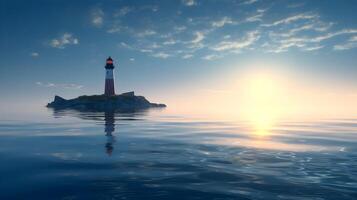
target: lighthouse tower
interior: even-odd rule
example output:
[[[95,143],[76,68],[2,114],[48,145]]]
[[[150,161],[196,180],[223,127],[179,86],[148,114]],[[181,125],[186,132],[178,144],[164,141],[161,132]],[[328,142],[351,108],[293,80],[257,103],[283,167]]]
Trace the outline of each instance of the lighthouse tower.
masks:
[[[107,96],[111,96],[115,95],[114,82],[114,76],[113,72],[114,68],[113,61],[111,57],[109,57],[106,61],[106,67],[105,65],[106,73],[105,86],[105,90],[104,94]]]

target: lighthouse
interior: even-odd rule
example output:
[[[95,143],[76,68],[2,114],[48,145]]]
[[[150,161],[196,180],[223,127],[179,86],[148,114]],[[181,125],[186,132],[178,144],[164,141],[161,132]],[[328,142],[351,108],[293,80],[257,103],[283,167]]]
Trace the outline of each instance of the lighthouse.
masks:
[[[115,95],[114,80],[114,75],[113,71],[114,69],[113,60],[110,56],[109,58],[107,58],[105,67],[106,71],[105,84],[105,90],[104,94],[107,96],[111,96]]]

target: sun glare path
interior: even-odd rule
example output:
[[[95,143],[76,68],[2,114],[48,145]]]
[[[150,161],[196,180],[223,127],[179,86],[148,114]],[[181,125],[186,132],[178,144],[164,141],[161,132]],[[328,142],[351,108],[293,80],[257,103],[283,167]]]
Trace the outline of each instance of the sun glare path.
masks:
[[[259,75],[250,78],[247,82],[245,90],[245,96],[247,104],[247,116],[248,120],[251,124],[252,128],[252,133],[257,136],[266,136],[271,135],[271,131],[277,121],[277,119],[282,113],[281,106],[283,103],[280,98],[282,94],[281,84],[271,76],[267,75]]]

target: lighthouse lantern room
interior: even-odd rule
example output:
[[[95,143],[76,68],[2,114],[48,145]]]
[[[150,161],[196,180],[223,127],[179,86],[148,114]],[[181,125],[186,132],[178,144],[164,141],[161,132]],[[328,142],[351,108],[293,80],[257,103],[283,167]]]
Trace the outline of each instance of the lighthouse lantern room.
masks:
[[[115,95],[114,80],[114,75],[113,71],[114,69],[113,60],[110,56],[106,61],[105,69],[106,69],[105,87],[105,92],[103,93],[107,96],[111,96]]]

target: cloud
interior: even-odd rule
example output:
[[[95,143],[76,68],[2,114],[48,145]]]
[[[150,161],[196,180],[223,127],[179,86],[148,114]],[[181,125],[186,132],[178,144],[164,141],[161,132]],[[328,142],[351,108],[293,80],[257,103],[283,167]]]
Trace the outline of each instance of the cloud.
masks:
[[[170,39],[168,40],[164,42],[163,41],[163,45],[173,45],[177,43],[177,41],[173,39]]]
[[[303,51],[313,51],[318,50],[324,47],[325,46],[311,46],[313,47],[309,47],[303,48]]]
[[[201,43],[192,43],[186,47],[189,49],[191,50],[189,51],[195,51],[199,49],[201,49],[205,47],[205,45]]]
[[[186,54],[181,57],[184,59],[188,59],[193,57],[193,55],[191,54]]]
[[[133,11],[134,9],[127,6],[124,7],[120,9],[116,12],[115,12],[113,16],[116,17],[122,17]]]
[[[217,51],[234,50],[238,50],[247,47],[251,45],[256,41],[258,40],[260,36],[258,31],[250,31],[252,32],[248,32],[244,38],[239,41],[223,41],[219,43],[219,44],[212,48],[213,50]]]
[[[130,58],[129,60],[133,62],[134,60],[135,62],[135,58]]]
[[[215,60],[221,58],[222,56],[214,54],[208,54],[210,55],[203,56],[202,59],[207,60]]]
[[[118,25],[114,25],[106,31],[108,32],[106,33],[117,33],[121,31],[122,31],[123,27],[122,27]]]
[[[250,16],[245,19],[245,22],[251,22],[262,21],[262,18],[267,9],[257,9],[256,13],[255,14]]]
[[[37,52],[32,52],[30,55],[33,57],[39,57],[40,54]]]
[[[357,36],[352,36],[346,43],[337,45],[334,45],[333,49],[336,50],[348,50],[354,48],[356,48],[357,46]]]
[[[292,22],[300,20],[309,19],[318,18],[319,16],[317,15],[307,14],[301,13],[303,14],[300,14],[288,17],[274,22],[270,24],[263,24],[262,26],[268,27],[275,26],[283,24],[288,24]]]
[[[206,46],[201,42],[205,39],[205,34],[207,34],[202,31],[198,31],[194,33],[194,37],[191,41],[187,42],[184,43],[188,44],[187,43],[190,45],[186,46],[187,48],[197,50],[202,48]]]
[[[50,83],[48,83],[36,82],[36,85],[47,87],[54,87],[55,85],[56,84]]]
[[[217,28],[222,27],[227,24],[232,24],[234,23],[231,18],[227,17],[223,17],[223,18],[217,21],[213,21],[211,24],[213,28],[214,27]]]
[[[152,50],[148,49],[140,49],[140,52],[145,53],[149,53],[154,52]]]
[[[294,3],[296,4],[291,4],[286,7],[290,8],[296,8],[301,7],[305,5],[305,3]]]
[[[75,45],[79,44],[79,39],[72,36],[72,34],[68,33],[64,33],[60,38],[56,38],[51,40],[49,45],[52,47],[56,48],[63,49],[67,46],[70,45]]]
[[[36,85],[43,87],[52,88],[69,89],[81,89],[85,86],[70,83],[58,84],[47,82],[49,83],[37,82],[36,81]]]
[[[327,33],[327,34],[314,37],[293,37],[282,40],[280,40],[280,43],[318,43],[331,38],[341,35],[346,34],[350,34],[357,33],[357,29],[344,29],[339,31]]]
[[[357,35],[353,36],[348,40],[352,42],[357,42]]]
[[[287,38],[295,36],[296,34],[301,32],[306,31],[312,30],[318,32],[324,32],[331,28],[331,25],[332,27],[333,23],[327,23],[317,22],[316,21],[312,22],[306,23],[300,26],[298,26],[294,28],[288,28],[288,30],[284,31],[280,31],[277,33],[271,32],[270,35],[273,36],[279,37],[283,37]]]
[[[280,36],[285,37],[290,37],[297,33],[302,31],[309,30],[313,29],[315,27],[314,24],[307,24],[305,25],[291,29],[287,32],[281,33]]]
[[[227,35],[223,36],[223,39],[230,39],[231,37],[231,35]]]
[[[150,49],[157,49],[162,47],[155,42],[153,43],[149,46],[147,47]]]
[[[318,48],[320,46],[315,46],[316,48],[313,47],[306,47],[309,45],[313,43],[320,43],[324,41],[332,38],[338,36],[346,34],[352,34],[357,33],[357,29],[343,29],[343,30],[327,33],[326,34],[313,37],[288,37],[284,39],[285,38],[276,38],[277,44],[278,45],[272,46],[270,44],[270,47],[274,47],[267,50],[270,52],[278,53],[287,51],[289,48],[294,47],[302,48],[303,51],[313,50],[317,50],[323,48]],[[353,48],[355,48],[355,44],[352,43],[354,42],[348,41],[347,43],[334,46],[334,50],[345,50]]]
[[[248,5],[258,2],[258,0],[247,0],[245,1],[241,4]]]
[[[325,35],[320,36],[313,38],[310,39],[311,42],[320,42],[324,40],[329,39],[333,37],[345,34],[352,34],[357,33],[357,29],[345,29],[335,32],[329,33]]]
[[[263,17],[263,13],[259,13],[257,14],[246,18],[246,22],[251,22],[262,21],[261,17],[262,18]]]
[[[194,39],[190,42],[193,43],[195,43],[193,44],[201,42],[203,39],[204,41],[205,35],[203,32],[196,31],[194,35],[195,35]]]
[[[102,9],[100,8],[96,8],[91,11],[91,20],[92,24],[96,27],[101,27],[104,21],[104,13]]]
[[[158,52],[160,53],[152,54],[153,57],[165,59],[171,56],[172,55],[162,52]]]
[[[294,47],[296,47],[301,48],[306,46],[306,44],[304,42],[291,40],[282,40],[281,42],[271,48],[271,45],[267,45],[264,47],[269,47],[269,50],[268,48],[267,52],[276,53],[286,52],[289,48]]]
[[[131,33],[135,31],[129,27],[128,26],[123,24],[122,21],[115,19],[112,24],[109,25],[106,31],[106,32],[110,34],[119,33]]]
[[[348,40],[351,42],[357,42],[357,35],[355,35],[353,36]]]
[[[345,44],[336,45],[332,48],[335,50],[348,50],[354,48],[356,48],[357,47],[357,43],[347,43]]]
[[[124,42],[121,42],[120,45],[121,46],[125,48],[132,49],[134,49],[132,46]]]
[[[182,0],[182,3],[186,6],[193,6],[197,5],[197,4],[196,0]]]
[[[176,32],[181,32],[187,29],[187,27],[185,26],[175,26],[174,29]]]
[[[144,37],[154,35],[156,34],[156,31],[148,29],[146,30],[145,30],[142,32],[137,33],[137,36],[140,37]]]
[[[325,44],[324,41],[337,35],[348,34],[345,32],[333,29],[333,23],[324,22],[317,11],[304,11],[291,14],[292,9],[287,9],[288,1],[285,5],[287,12],[277,13],[274,18],[268,18],[269,13],[275,11],[276,8],[265,4],[266,7],[261,7],[257,8],[262,1],[252,0],[240,0],[239,6],[253,4],[247,12],[241,13],[232,13],[235,15],[220,11],[215,16],[201,16],[199,11],[193,16],[183,16],[183,12],[188,9],[180,8],[171,12],[176,15],[180,11],[179,17],[183,17],[182,20],[159,20],[164,15],[152,15],[157,9],[151,11],[148,6],[144,12],[144,6],[127,7],[121,7],[110,14],[106,12],[105,15],[104,31],[108,33],[121,33],[120,35],[127,38],[126,42],[131,40],[130,45],[121,42],[120,47],[125,48],[144,53],[148,56],[152,57],[161,58],[176,57],[182,59],[196,58],[210,60],[225,56],[232,53],[241,52],[258,47],[262,47],[256,51],[283,52],[295,48],[304,51],[314,51],[322,49],[332,48],[333,44]],[[143,13],[147,19],[147,24],[141,25],[131,23],[123,19],[138,13]],[[196,6],[194,5],[207,6],[198,0],[180,0],[180,3],[189,6]],[[352,41],[345,41],[347,42],[335,45],[335,49],[347,48],[353,46],[344,44]],[[222,28],[230,28],[229,32],[222,32]],[[103,19],[104,12],[98,12]],[[257,25],[256,29],[250,29],[253,25]],[[159,10],[164,12],[164,6]],[[262,43],[267,44],[263,48]],[[199,8],[194,7],[188,10]],[[234,26],[241,23],[241,26]],[[156,23],[161,23],[158,27]]]

